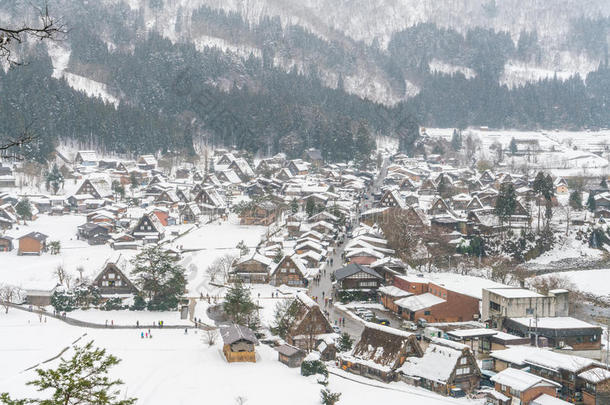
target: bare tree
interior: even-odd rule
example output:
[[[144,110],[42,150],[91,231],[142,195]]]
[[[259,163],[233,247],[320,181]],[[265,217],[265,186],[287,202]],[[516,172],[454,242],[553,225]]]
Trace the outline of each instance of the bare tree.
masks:
[[[239,396],[235,398],[235,401],[236,405],[245,405],[246,401],[247,403],[247,398],[242,396]]]
[[[208,346],[212,346],[216,343],[218,336],[218,334],[216,330],[212,329],[204,332],[204,338],[203,336],[204,343],[208,344]]]
[[[72,279],[72,275],[67,272],[62,265],[58,265],[55,270],[54,273],[57,279],[58,283],[59,284],[68,288],[70,288],[71,283],[73,278]]]
[[[60,19],[56,19],[49,14],[49,10],[47,4],[42,8],[37,8],[39,20],[39,24],[35,26],[30,26],[25,23],[21,26],[9,27],[0,27],[0,57],[12,65],[19,65],[21,63],[12,58],[15,44],[20,44],[28,39],[43,40],[57,40],[67,33],[67,29]]]
[[[0,303],[4,308],[6,313],[8,313],[10,306],[15,303],[19,301],[23,298],[23,290],[18,287],[13,286],[9,285],[2,285],[0,288]]]
[[[209,276],[211,282],[215,282],[220,278],[223,283],[228,281],[231,269],[233,264],[235,260],[235,256],[228,254],[217,258],[210,264],[206,270],[206,272]]]

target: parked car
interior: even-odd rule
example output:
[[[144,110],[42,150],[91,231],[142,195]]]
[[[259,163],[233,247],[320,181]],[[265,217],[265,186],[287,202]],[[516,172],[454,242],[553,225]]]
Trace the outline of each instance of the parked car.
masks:
[[[334,332],[334,333],[341,334],[341,330],[338,326],[334,325],[333,327],[332,325],[332,328]]]
[[[390,326],[390,321],[388,319],[380,318],[376,318],[375,321],[378,324],[386,326]]]
[[[419,318],[417,322],[419,327],[425,328],[427,327],[427,323],[426,319],[422,318]]]
[[[412,321],[403,321],[401,325],[401,329],[409,331],[417,331],[418,328],[416,323]]]

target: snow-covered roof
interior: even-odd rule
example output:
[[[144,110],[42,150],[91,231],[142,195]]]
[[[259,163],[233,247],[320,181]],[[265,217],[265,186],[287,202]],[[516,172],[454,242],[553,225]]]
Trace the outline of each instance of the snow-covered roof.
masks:
[[[531,405],[570,405],[570,403],[559,398],[554,397],[547,394],[542,394],[531,402]]]
[[[421,310],[446,302],[446,301],[439,297],[430,293],[426,293],[424,294],[411,296],[395,301],[396,305],[402,308],[407,309],[412,312],[420,311]]]
[[[444,383],[449,379],[459,359],[462,357],[463,353],[461,349],[456,349],[448,346],[432,343],[428,347],[422,358],[413,357],[407,358],[405,362],[399,371],[406,375],[416,377],[423,378],[427,380]]]
[[[499,332],[493,329],[479,328],[474,329],[460,329],[447,332],[448,335],[452,336],[457,338],[464,339],[479,337],[494,336]]]
[[[581,373],[577,376],[589,382],[595,384],[610,379],[610,371],[599,367],[596,367]]]
[[[513,288],[508,287],[504,288],[487,288],[487,290],[493,293],[502,297],[511,299],[518,298],[542,298],[542,295],[533,291],[521,288]]]
[[[383,286],[378,289],[378,292],[392,297],[400,297],[398,298],[407,297],[413,295],[413,294],[407,291],[401,289],[395,286]]]
[[[514,322],[527,327],[536,327],[544,329],[572,329],[593,328],[597,328],[597,326],[575,318],[569,317],[544,317],[540,318],[526,317],[520,318],[509,318]]]
[[[507,386],[517,391],[525,391],[535,386],[550,386],[561,387],[561,385],[552,381],[535,375],[519,369],[512,368],[508,368],[491,377],[491,380],[496,383]]]

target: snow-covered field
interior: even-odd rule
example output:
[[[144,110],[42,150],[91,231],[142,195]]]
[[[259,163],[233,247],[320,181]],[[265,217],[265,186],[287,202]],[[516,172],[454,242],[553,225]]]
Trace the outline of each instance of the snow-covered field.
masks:
[[[586,270],[563,272],[554,273],[539,277],[550,277],[554,276],[567,279],[579,290],[590,293],[595,295],[608,297],[610,294],[610,269],[599,269],[595,270]]]
[[[604,152],[610,144],[610,130],[590,131],[567,131],[563,130],[543,131],[528,131],[469,128],[462,133],[464,137],[471,135],[476,139],[480,140],[480,156],[492,160],[495,152],[489,148],[495,143],[500,143],[504,150],[508,150],[511,140],[537,142],[540,151],[533,150],[529,156],[511,156],[505,153],[504,164],[519,167],[527,162],[528,166],[532,168],[539,168],[549,171],[558,176],[572,176],[581,175],[598,176],[610,173],[609,159],[594,153]],[[427,134],[433,137],[438,137],[450,140],[453,132],[453,128],[426,128]]]
[[[127,396],[137,397],[139,405],[173,405],[203,403],[218,405],[234,405],[237,396],[246,397],[248,405],[309,405],[319,403],[321,385],[317,384],[315,377],[301,377],[299,369],[291,369],[277,361],[277,352],[264,345],[257,346],[257,363],[227,363],[222,356],[219,342],[211,348],[202,342],[202,334],[191,331],[185,335],[183,330],[155,330],[154,339],[141,339],[139,330],[97,330],[72,327],[53,319],[41,324],[36,315],[12,309],[8,314],[0,313],[0,335],[2,359],[0,370],[0,392],[8,392],[17,397],[38,395],[24,383],[35,378],[35,372],[25,370],[55,356],[81,336],[80,345],[92,340],[96,345],[119,357],[123,361],[111,371],[111,376],[124,380]],[[400,383],[384,384],[342,373],[354,381],[331,375],[329,389],[342,393],[341,403],[356,405],[375,403],[406,403],[436,405],[482,404],[482,401],[458,400],[441,397],[430,392]],[[54,360],[42,366],[51,368],[58,363]],[[70,349],[62,355],[68,359],[71,354]]]
[[[58,240],[61,244],[61,252],[57,256],[46,252],[39,256],[18,256],[16,249],[8,253],[0,253],[0,282],[18,286],[27,289],[39,289],[48,290],[56,286],[57,280],[53,273],[58,266],[62,266],[66,271],[76,277],[78,267],[84,268],[83,276],[90,279],[95,277],[108,259],[121,255],[130,261],[138,252],[132,250],[114,251],[109,245],[91,246],[84,241],[77,240],[76,235],[77,226],[84,224],[86,220],[85,215],[75,215],[55,216],[41,215],[36,221],[30,221],[25,225],[21,224],[5,233],[16,239],[34,230],[47,235],[49,241]],[[261,236],[267,231],[266,227],[236,225],[233,215],[229,222],[214,223],[195,228],[185,236],[174,241],[171,245],[194,251],[185,254],[181,264],[187,269],[188,289],[190,294],[198,296],[200,292],[206,294],[209,280],[205,270],[216,258],[226,254],[238,255],[239,251],[235,248],[242,239],[248,247],[254,248],[260,241]],[[172,226],[167,228],[167,235],[173,230],[184,231],[186,226]]]

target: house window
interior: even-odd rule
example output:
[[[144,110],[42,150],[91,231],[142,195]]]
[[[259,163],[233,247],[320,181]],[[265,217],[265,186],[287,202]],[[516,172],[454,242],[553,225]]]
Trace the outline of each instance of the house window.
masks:
[[[533,315],[534,313],[534,309],[532,308],[527,308],[526,310],[526,314],[529,315]]]
[[[428,311],[424,311],[424,315],[430,315],[431,313],[429,310]]]
[[[377,286],[377,283],[374,281],[361,281],[363,282],[359,282],[359,286],[362,287],[373,287]]]
[[[110,272],[109,274],[108,272],[108,278],[112,280],[115,279],[115,273]]]
[[[491,300],[489,304],[490,310],[501,312],[501,306],[497,303],[492,301]]]
[[[460,360],[459,364],[462,365],[466,365],[468,360],[466,357],[462,357]]]

